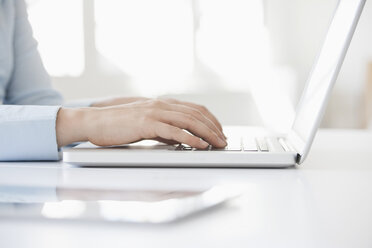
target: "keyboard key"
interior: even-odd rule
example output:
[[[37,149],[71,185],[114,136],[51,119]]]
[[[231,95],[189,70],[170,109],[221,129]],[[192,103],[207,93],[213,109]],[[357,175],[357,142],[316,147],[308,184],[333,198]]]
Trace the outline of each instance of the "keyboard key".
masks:
[[[267,143],[270,150],[271,151],[279,152],[283,152],[285,151],[284,149],[279,142],[277,138],[267,138]]]
[[[289,152],[287,151],[291,151],[291,150],[284,139],[285,138],[279,138],[278,140],[281,146],[283,147],[284,151]]]
[[[241,151],[242,149],[242,144],[241,137],[228,137],[227,142],[228,144],[226,148],[225,149],[225,150],[236,151]]]
[[[184,145],[180,144],[176,146],[175,149],[176,150],[182,150],[183,148],[183,146]]]
[[[179,147],[176,147],[176,150],[189,151],[191,151],[196,150],[196,149],[186,144],[183,144],[179,145]]]
[[[244,137],[242,142],[243,144],[244,151],[258,151],[257,143],[256,142],[254,138],[252,137]]]
[[[260,151],[264,152],[268,152],[269,150],[267,145],[266,140],[265,138],[256,138],[257,143],[259,147]]]

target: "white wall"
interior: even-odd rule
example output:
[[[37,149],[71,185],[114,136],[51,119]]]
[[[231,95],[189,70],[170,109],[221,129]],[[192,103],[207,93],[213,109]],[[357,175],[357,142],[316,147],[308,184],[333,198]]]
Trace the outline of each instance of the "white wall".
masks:
[[[365,8],[360,20],[359,24],[347,55],[337,83],[335,92],[329,110],[332,114],[333,119],[329,122],[333,126],[360,127],[363,125],[363,99],[365,92],[365,87],[367,80],[367,65],[372,62],[372,26],[372,5],[371,1],[367,1]]]
[[[274,57],[274,61],[279,64],[288,64],[294,68],[297,73],[298,83],[298,97],[304,85],[314,59],[321,44],[334,10],[337,4],[338,0],[267,0],[267,22],[270,30]],[[372,4],[368,0],[347,55],[336,84],[331,101],[322,126],[335,127],[350,127],[357,128],[363,126],[363,103],[362,98],[366,81],[367,71],[367,63],[372,61],[372,33],[370,32],[372,20]]]

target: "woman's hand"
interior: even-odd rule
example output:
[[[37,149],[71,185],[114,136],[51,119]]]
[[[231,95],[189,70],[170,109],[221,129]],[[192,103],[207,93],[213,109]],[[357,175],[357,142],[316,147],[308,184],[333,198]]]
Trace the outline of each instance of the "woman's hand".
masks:
[[[140,97],[113,97],[105,99],[93,103],[91,106],[94,107],[106,107],[120,105],[137,102],[142,102],[151,100],[150,98]],[[184,105],[185,106],[195,109],[199,111],[214,123],[221,132],[222,132],[222,127],[215,116],[206,108],[203,106],[193,103],[181,101],[175,99],[167,98],[161,98],[157,100],[159,100],[172,104]]]
[[[223,148],[227,145],[221,126],[212,114],[203,107],[196,104],[180,102],[172,99],[162,100],[152,100],[144,99],[126,104],[109,107],[72,109],[63,108],[59,111],[57,119],[57,141],[59,146],[63,146],[78,141],[88,141],[100,146],[107,146],[131,143],[145,139],[150,139],[157,140],[168,143],[183,143],[199,149],[205,149],[209,144],[215,147]]]

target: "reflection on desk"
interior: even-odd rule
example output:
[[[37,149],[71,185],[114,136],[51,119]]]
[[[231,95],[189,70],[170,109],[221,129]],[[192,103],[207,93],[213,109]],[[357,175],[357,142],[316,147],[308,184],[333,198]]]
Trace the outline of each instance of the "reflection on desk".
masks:
[[[117,190],[89,189],[83,189],[48,187],[0,186],[0,218],[39,218],[73,220],[83,220],[106,221],[140,223],[164,223],[178,220],[200,211],[217,206],[234,197],[238,196],[238,192],[231,187],[226,186],[216,187],[206,191],[166,191],[139,191]]]

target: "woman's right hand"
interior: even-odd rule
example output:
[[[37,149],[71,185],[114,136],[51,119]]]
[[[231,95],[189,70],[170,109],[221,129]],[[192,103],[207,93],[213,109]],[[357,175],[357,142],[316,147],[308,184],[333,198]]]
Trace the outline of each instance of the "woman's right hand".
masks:
[[[179,143],[186,144],[199,149],[204,149],[211,145],[215,147],[224,148],[227,144],[221,129],[215,120],[211,120],[199,110],[184,104],[150,99],[150,100],[137,102],[109,107],[97,108],[81,108],[77,109],[61,108],[58,114],[56,127],[57,133],[57,142],[59,147],[67,145],[71,143],[82,141],[89,141],[94,144],[100,146],[107,146],[127,144],[146,139],[150,139],[172,144]]]

